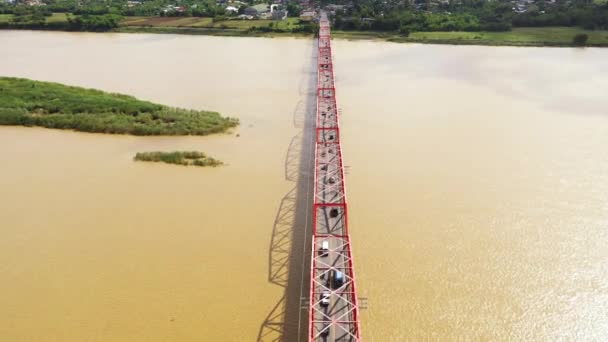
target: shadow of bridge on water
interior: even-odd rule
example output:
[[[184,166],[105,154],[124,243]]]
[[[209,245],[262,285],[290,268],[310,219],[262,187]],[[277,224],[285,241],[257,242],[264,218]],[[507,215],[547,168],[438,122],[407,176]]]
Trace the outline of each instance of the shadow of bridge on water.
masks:
[[[316,66],[317,62],[316,55],[317,50],[315,41],[312,51],[311,63],[306,68],[300,88],[301,99],[295,107],[293,115],[294,126],[302,130],[292,139],[287,151],[285,163],[285,179],[296,184],[282,199],[273,224],[268,260],[268,282],[284,288],[284,293],[262,323],[256,341],[303,341],[307,339],[308,321],[308,310],[302,306],[302,298],[309,295],[311,245],[312,233],[312,207],[314,180],[314,132],[316,104]]]

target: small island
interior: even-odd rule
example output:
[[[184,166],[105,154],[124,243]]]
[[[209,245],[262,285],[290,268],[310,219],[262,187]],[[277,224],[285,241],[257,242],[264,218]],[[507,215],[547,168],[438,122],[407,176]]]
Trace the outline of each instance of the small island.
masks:
[[[109,93],[97,90],[18,78],[0,77],[0,125],[36,126],[59,129],[67,129],[85,132],[142,135],[205,135],[224,132],[238,125],[238,119],[221,116],[218,112],[190,110],[175,108],[140,100],[128,95]]]
[[[157,151],[153,152],[142,152],[135,154],[134,161],[160,162],[186,166],[197,166],[202,167],[207,166],[216,167],[224,164],[220,161],[208,156],[201,152],[193,151],[184,151],[164,152]]]

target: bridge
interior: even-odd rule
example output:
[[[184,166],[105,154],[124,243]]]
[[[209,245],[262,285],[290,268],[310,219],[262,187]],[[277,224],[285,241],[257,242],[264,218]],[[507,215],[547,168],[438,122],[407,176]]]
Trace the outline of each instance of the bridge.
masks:
[[[344,168],[340,138],[339,115],[337,107],[332,58],[330,25],[326,13],[322,12],[319,25],[316,98],[317,96],[314,163],[315,169],[314,178],[313,230],[310,272],[309,319],[309,341],[360,341],[360,333],[359,308],[347,216],[348,210],[345,189]]]

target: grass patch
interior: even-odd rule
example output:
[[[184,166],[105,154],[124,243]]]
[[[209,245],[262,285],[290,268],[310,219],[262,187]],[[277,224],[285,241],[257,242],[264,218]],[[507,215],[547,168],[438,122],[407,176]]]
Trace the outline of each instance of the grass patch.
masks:
[[[121,26],[134,26],[157,27],[210,27],[212,24],[212,18],[184,17],[125,17],[121,22]]]
[[[238,119],[224,118],[218,112],[200,111],[173,108],[137,99],[131,96],[104,92],[97,90],[68,86],[56,83],[42,82],[16,78],[0,77],[0,125],[11,125],[34,126],[90,132],[142,135],[204,135],[223,132],[238,124]]]
[[[46,22],[49,23],[63,22],[67,22],[67,14],[65,13],[51,13],[53,14],[49,17],[46,17]]]
[[[0,14],[0,23],[9,23],[11,19],[14,16],[11,14]]]
[[[572,38],[578,34],[586,34],[590,37],[586,46],[608,46],[608,30],[599,30],[591,31],[576,27],[540,27],[538,28],[514,28],[512,31],[504,32],[413,32],[407,37],[391,32],[357,31],[332,31],[333,37],[338,38],[355,40],[358,39],[378,39],[387,40],[395,42],[407,42],[437,44],[474,45],[539,46],[574,46]]]
[[[68,14],[64,13],[52,13],[52,15],[45,18],[46,23],[50,23],[67,22],[67,18]],[[11,14],[0,14],[0,24],[3,23],[9,23],[13,17],[15,15]]]
[[[138,25],[143,22],[147,19],[146,17],[136,16],[130,16],[128,17],[123,17],[121,24],[123,26]]]
[[[275,37],[312,37],[312,34],[308,33],[278,32],[266,32],[219,28],[197,27],[160,27],[124,26],[113,30],[113,32],[132,33],[170,34],[202,35],[209,36],[238,37],[266,37],[270,38]]]
[[[298,18],[288,18],[282,21],[264,20],[244,20],[234,19],[215,21],[211,18],[187,17],[126,17],[121,22],[121,27],[128,27],[133,29],[139,27],[164,29],[171,28],[192,28],[219,29],[238,31],[245,33],[250,30],[256,28],[268,27],[272,23],[274,29],[289,32],[294,29],[297,29],[300,25]]]
[[[204,153],[195,151],[186,151],[162,152],[157,151],[153,152],[142,152],[135,154],[134,161],[160,162],[186,166],[197,166],[202,167],[207,166],[216,167],[224,164],[222,162],[206,155]]]
[[[541,28],[515,28],[511,31],[507,32],[419,32],[411,33],[409,37],[405,38],[400,38],[396,37],[393,41],[402,41],[431,43],[435,42],[442,43],[453,43],[493,45],[524,45],[541,46],[545,45],[554,46],[573,46],[573,37],[578,34],[586,34],[589,36],[588,45],[597,46],[608,46],[608,31],[603,30],[590,31],[575,27],[543,27]]]
[[[299,18],[288,18],[285,20],[278,21],[268,20],[228,20],[216,22],[212,26],[218,28],[220,27],[233,29],[248,30],[255,27],[268,27],[272,23],[275,28],[283,30],[290,30],[299,26]]]
[[[197,18],[198,20],[190,25],[189,27],[212,27],[213,25],[213,19],[211,18]]]
[[[366,31],[350,31],[332,30],[331,34],[333,38],[345,39],[350,40],[363,40],[384,39],[388,39],[397,37],[401,37],[393,32]]]

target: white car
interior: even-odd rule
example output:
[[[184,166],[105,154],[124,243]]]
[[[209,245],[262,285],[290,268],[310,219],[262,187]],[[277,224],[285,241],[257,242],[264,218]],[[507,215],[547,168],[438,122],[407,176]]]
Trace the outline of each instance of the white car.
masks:
[[[325,306],[325,307],[329,305],[330,303],[330,292],[326,291],[324,291],[321,296],[321,306]]]
[[[321,244],[321,247],[319,252],[321,257],[325,257],[328,255],[329,249],[329,241],[325,240],[323,240]]]

